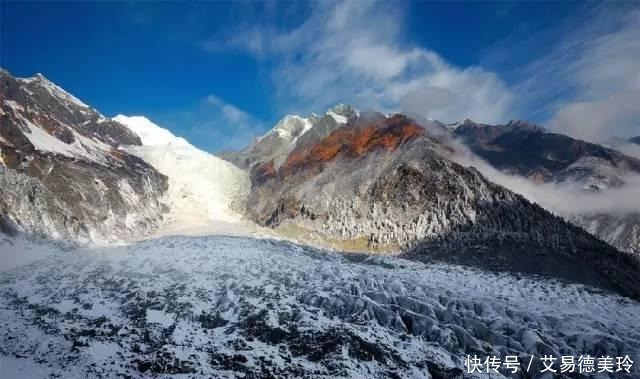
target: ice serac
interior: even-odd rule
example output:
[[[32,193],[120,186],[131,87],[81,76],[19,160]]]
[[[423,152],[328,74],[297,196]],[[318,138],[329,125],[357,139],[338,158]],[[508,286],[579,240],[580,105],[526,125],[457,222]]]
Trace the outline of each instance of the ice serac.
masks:
[[[415,259],[434,259],[498,270],[517,271],[548,275],[617,290],[638,298],[638,261],[622,253],[517,194],[489,181],[475,169],[462,166],[449,159],[452,148],[446,136],[434,134],[413,119],[399,114],[388,116],[372,113],[361,115],[331,132],[328,136],[298,145],[291,151],[280,167],[274,167],[252,176],[253,187],[246,208],[247,215],[257,222],[304,241],[354,251],[405,251],[405,256]]]
[[[640,171],[640,160],[608,147],[575,139],[565,135],[548,132],[539,126],[520,121],[512,121],[504,125],[489,125],[476,123],[470,120],[466,120],[455,127],[454,135],[458,137],[475,153],[497,169],[505,173],[525,177],[537,184],[556,184],[579,191],[602,194],[603,198],[623,189],[632,189],[638,186]],[[618,248],[630,252],[640,254],[640,197],[635,204],[629,204],[627,209],[592,211],[575,210],[562,212],[569,220]],[[634,145],[629,141],[611,141],[609,145],[627,153],[633,153]]]
[[[541,360],[543,356],[629,357],[636,363],[640,357],[640,303],[588,287],[545,278],[489,272],[444,264],[411,262],[393,257],[337,254],[281,241],[215,236],[190,237],[175,236],[98,249],[83,249],[75,254],[60,254],[49,246],[6,245],[0,235],[0,251],[30,249],[37,260],[4,273],[0,263],[0,363],[3,377],[84,379],[89,378],[265,378],[480,379],[486,376],[466,376],[466,355],[504,359],[515,355],[524,368],[515,375],[504,365],[491,379],[550,379]],[[637,379],[640,369],[634,362],[631,372],[620,371],[578,378]],[[560,371],[558,360],[552,369]]]
[[[147,163],[121,149],[125,145],[140,145],[140,138],[126,127],[105,117],[41,75],[22,79],[14,77],[5,70],[0,71],[0,226],[3,231],[16,231],[38,236],[79,243],[115,241],[146,234],[155,229],[162,221],[163,205],[157,200],[167,189],[166,178]]]
[[[205,227],[212,222],[224,222],[231,223],[240,221],[240,216],[250,189],[250,182],[247,174],[232,164],[214,156],[195,147],[182,138],[174,135],[166,129],[160,127],[144,117],[117,115],[114,120],[125,125],[141,137],[142,146],[127,146],[128,152],[141,158],[168,177],[168,191],[163,199],[169,207],[169,212],[166,216],[168,228],[172,230]]]

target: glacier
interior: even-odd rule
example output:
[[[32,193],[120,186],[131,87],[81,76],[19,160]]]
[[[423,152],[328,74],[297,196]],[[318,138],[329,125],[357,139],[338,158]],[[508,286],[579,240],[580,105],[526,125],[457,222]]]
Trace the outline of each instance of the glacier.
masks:
[[[245,235],[258,232],[258,227],[243,219],[241,214],[250,191],[250,181],[247,173],[232,164],[193,146],[183,138],[173,135],[170,131],[159,126],[143,116],[132,116],[118,115],[112,119],[126,126],[141,138],[142,146],[126,146],[126,151],[146,161],[168,178],[168,190],[162,201],[167,205],[169,210],[164,223],[154,235],[179,234],[217,233]]]
[[[30,258],[18,264],[0,266],[0,366],[4,378],[94,378],[201,377],[232,378],[302,377],[313,378],[471,378],[488,376],[466,374],[465,355],[492,356],[518,355],[523,363],[535,354],[530,376],[505,372],[490,377],[542,378],[540,355],[630,356],[635,363],[640,359],[640,303],[588,287],[540,277],[487,272],[445,264],[411,262],[396,257],[335,253],[277,240],[222,236],[173,236],[141,241],[121,246],[83,248],[67,251],[34,242],[24,243],[15,238],[0,239],[0,250],[12,250],[12,257],[28,246]],[[637,365],[630,374],[610,374],[611,378],[638,378]]]

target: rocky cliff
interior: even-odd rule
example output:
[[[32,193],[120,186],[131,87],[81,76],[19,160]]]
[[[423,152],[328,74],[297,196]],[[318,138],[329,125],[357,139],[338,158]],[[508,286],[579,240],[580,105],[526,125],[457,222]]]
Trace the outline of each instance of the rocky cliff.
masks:
[[[4,231],[17,231],[32,235],[79,243],[122,240],[150,232],[162,221],[163,206],[158,200],[167,189],[166,178],[143,160],[126,152],[121,146],[141,144],[139,137],[125,126],[102,115],[39,74],[31,78],[19,79],[2,70],[0,74],[0,203],[0,224]]]

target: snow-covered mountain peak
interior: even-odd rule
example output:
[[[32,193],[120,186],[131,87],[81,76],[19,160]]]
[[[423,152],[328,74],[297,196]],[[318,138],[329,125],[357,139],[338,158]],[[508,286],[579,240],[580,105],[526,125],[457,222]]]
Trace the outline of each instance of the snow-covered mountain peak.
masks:
[[[126,126],[141,138],[143,146],[128,146],[126,150],[149,163],[168,178],[169,187],[164,201],[169,205],[168,223],[164,232],[172,230],[190,231],[209,226],[213,222],[224,222],[231,223],[238,222],[241,218],[238,211],[243,205],[250,189],[250,182],[247,174],[233,165],[192,145],[183,138],[176,136],[166,129],[159,126],[143,116],[132,116],[118,115],[112,119]]]
[[[51,93],[55,97],[65,102],[70,102],[80,107],[85,108],[91,108],[83,102],[48,79],[41,73],[36,73],[33,77],[25,78],[18,78],[19,81],[29,86],[33,85],[42,87]]]
[[[40,74],[31,78],[19,79],[4,70],[0,72],[0,107],[2,115],[0,147],[3,163],[0,169],[0,216],[12,229],[31,235],[43,236],[67,242],[97,243],[139,236],[154,230],[162,219],[163,206],[156,200],[166,190],[166,178],[146,163],[122,150],[121,146],[141,144],[140,139],[126,127],[114,121],[106,119],[95,110],[87,106]]]
[[[360,115],[360,111],[354,107],[350,105],[342,103],[338,103],[333,107],[329,109],[326,113],[329,114],[333,114],[347,118],[347,119],[359,117]]]
[[[4,86],[0,95],[0,107],[7,118],[2,127],[12,131],[5,136],[14,145],[27,150],[31,149],[108,165],[119,158],[111,154],[111,149],[122,144],[140,144],[138,137],[118,123],[108,122],[102,115],[47,79],[41,73],[29,78],[14,78],[4,69],[0,74]]]
[[[124,125],[139,136],[144,146],[172,145],[181,146],[191,146],[187,140],[181,137],[177,137],[168,130],[159,126],[143,116],[128,116],[119,114],[112,119]]]
[[[461,121],[457,121],[452,123],[446,124],[445,125],[448,129],[454,130],[460,126],[464,126],[469,127],[478,126],[479,124],[468,118],[465,118]]]
[[[286,115],[283,119],[279,121],[269,134],[275,134],[280,138],[290,142],[294,141],[298,137],[302,135],[308,131],[312,126],[309,118],[304,118],[300,116],[296,115]]]
[[[180,226],[182,230],[193,225],[207,227],[211,232],[211,221],[231,223],[240,219],[239,213],[250,187],[248,175],[233,165],[195,147],[144,117],[119,115],[113,119],[105,117],[92,108],[88,107],[40,74],[27,79],[18,79],[3,70],[0,74],[0,111],[3,117],[0,132],[0,210],[0,228],[4,222],[19,231],[82,243],[137,238],[162,226]],[[168,217],[160,200],[170,207]],[[174,223],[162,223],[168,219]]]
[[[338,103],[333,107],[327,110],[325,114],[334,118],[335,121],[340,124],[346,124],[350,120],[354,119],[360,116],[360,112],[355,108],[353,106],[341,103]]]
[[[300,137],[313,128],[323,117],[312,112],[308,117],[303,117],[299,115],[291,114],[284,117],[266,134],[259,139],[259,141],[270,135],[276,135],[289,142],[294,143]],[[339,103],[326,111],[324,115],[332,117],[337,124],[346,124],[350,119],[359,118],[360,112],[352,106],[341,103]]]
[[[283,117],[273,128],[263,135],[242,151],[225,153],[221,156],[241,168],[254,168],[266,163],[272,162],[274,169],[278,168],[293,149],[308,144],[313,141],[325,137],[338,128],[359,117],[361,113],[352,106],[339,103],[321,115],[313,113],[306,117],[294,114]]]

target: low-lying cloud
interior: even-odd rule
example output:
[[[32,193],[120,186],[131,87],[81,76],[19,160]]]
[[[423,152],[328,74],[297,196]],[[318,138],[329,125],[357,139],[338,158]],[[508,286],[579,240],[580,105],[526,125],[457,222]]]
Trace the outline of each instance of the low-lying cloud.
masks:
[[[622,178],[625,183],[622,187],[605,189],[600,192],[585,191],[575,183],[549,183],[537,184],[524,177],[516,175],[510,175],[500,171],[473,153],[461,143],[455,143],[456,152],[451,158],[463,166],[473,166],[490,180],[524,196],[524,197],[557,214],[567,215],[578,214],[611,213],[623,214],[640,211],[640,198],[637,193],[640,186],[640,175],[634,174],[628,174]]]

